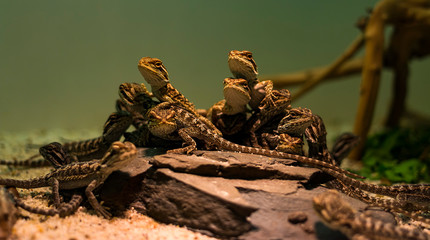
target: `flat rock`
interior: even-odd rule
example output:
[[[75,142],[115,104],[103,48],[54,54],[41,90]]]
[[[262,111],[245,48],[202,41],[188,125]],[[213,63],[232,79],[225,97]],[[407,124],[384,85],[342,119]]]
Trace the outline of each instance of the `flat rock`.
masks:
[[[333,231],[322,224],[316,227],[315,223],[319,222],[319,218],[314,212],[312,205],[312,198],[326,190],[325,188],[320,187],[310,190],[301,188],[293,194],[283,195],[270,193],[259,191],[241,191],[244,198],[252,204],[260,206],[260,209],[250,216],[250,221],[256,228],[240,236],[240,239],[338,239],[336,237],[342,237],[342,234]],[[291,214],[298,212],[298,211],[307,216],[306,221],[301,223],[293,223],[289,221]],[[329,238],[325,238],[325,236],[330,236]]]
[[[135,199],[137,194],[141,191],[142,187],[142,182],[146,175],[146,172],[153,166],[148,163],[153,157],[144,156],[146,149],[139,149],[140,153],[138,157],[134,159],[124,168],[119,171],[113,172],[106,180],[99,190],[100,194],[100,198],[108,205],[113,209],[114,209],[118,212],[124,211],[128,206]]]
[[[143,179],[143,186],[136,200],[132,205],[139,211],[157,220],[167,223],[171,223],[208,231],[216,235],[232,237],[237,236],[250,230],[252,226],[247,220],[251,213],[258,209],[244,200],[237,190],[231,185],[189,174],[180,173],[176,173],[168,169],[159,169],[147,174],[147,178]]]
[[[250,239],[254,240],[259,239],[298,239],[296,240],[309,239],[327,240],[334,239],[349,239],[340,232],[327,227],[316,214],[313,208],[312,198],[328,190],[327,188],[320,186],[309,190],[304,188],[298,188],[298,190],[290,194],[277,194],[261,191],[250,191],[242,190],[240,191],[244,199],[250,203],[259,206],[259,210],[253,213],[249,219],[255,228],[239,237],[239,239]],[[343,194],[340,195],[355,209],[359,212],[363,212],[367,205],[359,200],[351,198]],[[378,215],[378,219],[387,219],[386,223],[391,221],[394,217],[389,213],[378,210],[371,210],[373,215]],[[300,211],[300,221],[291,221],[292,215],[296,215]],[[368,215],[370,210],[366,210]]]
[[[290,194],[295,192],[301,185],[301,183],[295,180],[290,180],[268,179],[245,180],[239,179],[235,179],[213,178],[225,184],[230,184],[240,190],[242,189],[245,190],[262,191],[271,193],[286,194]]]
[[[324,175],[318,169],[312,168],[293,166],[297,162],[282,158],[282,165],[277,159],[256,155],[231,152],[209,151],[198,151],[196,155],[165,154],[164,149],[140,149],[139,157],[135,159],[125,168],[111,174],[99,191],[100,198],[108,206],[121,212],[129,206],[161,222],[185,226],[222,238],[257,239],[347,239],[344,235],[325,226],[314,212],[311,198],[327,190],[318,184]],[[366,204],[343,195],[355,209],[362,211]],[[373,214],[380,215],[380,219],[392,219],[392,215],[379,211],[374,211]],[[312,190],[305,187],[315,186]]]
[[[231,183],[227,184],[229,181],[221,178],[214,178],[202,177],[194,175],[174,172],[168,169],[159,169],[156,174],[158,173],[176,180],[195,188],[200,191],[219,199],[224,202],[242,207],[246,210],[247,214],[257,210],[257,208],[251,205],[243,199],[238,190]]]
[[[174,171],[189,173],[206,176],[217,176],[227,178],[254,179],[272,178],[296,180],[311,180],[321,173],[319,169],[294,166],[298,163],[293,160],[287,159],[271,158],[259,155],[233,152],[213,151],[199,151],[194,155],[172,154],[166,154],[154,156],[154,160],[151,162],[154,166],[159,167],[168,168]]]

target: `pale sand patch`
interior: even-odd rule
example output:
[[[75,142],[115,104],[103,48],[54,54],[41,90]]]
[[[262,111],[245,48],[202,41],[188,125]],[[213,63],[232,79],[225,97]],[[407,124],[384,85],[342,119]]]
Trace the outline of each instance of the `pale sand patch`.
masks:
[[[125,217],[121,218],[115,218],[108,220],[87,213],[83,211],[83,207],[80,207],[78,211],[72,216],[61,218],[57,216],[53,217],[48,217],[44,222],[37,219],[24,220],[20,219],[14,227],[12,239],[32,240],[37,239],[113,239],[146,239],[150,240],[163,239],[215,239],[177,226],[161,224],[148,217],[138,213],[134,209],[129,210],[125,213]]]
[[[49,217],[29,213],[21,208],[19,211],[22,217],[18,220],[13,229],[11,239],[27,240],[50,239],[124,239],[192,239],[194,240],[215,239],[210,237],[191,231],[184,227],[162,224],[157,222],[151,218],[138,213],[132,209],[127,211],[124,217],[120,218],[116,217],[110,220],[103,219],[94,214],[92,209],[88,210],[81,206],[76,213],[71,216],[61,218],[57,216]],[[0,158],[10,160],[14,157],[18,159],[24,159],[38,152],[38,146],[49,143],[53,141],[65,142],[65,141],[90,139],[98,136],[100,130],[67,131],[59,129],[60,130],[46,131],[40,130],[28,133],[16,133],[0,132]],[[27,179],[34,177],[41,176],[49,172],[51,168],[39,168],[31,169],[17,168],[17,169],[0,166],[0,176],[4,178]],[[34,206],[48,207],[48,200],[51,195],[49,188],[40,188],[31,190],[18,190],[27,204]]]

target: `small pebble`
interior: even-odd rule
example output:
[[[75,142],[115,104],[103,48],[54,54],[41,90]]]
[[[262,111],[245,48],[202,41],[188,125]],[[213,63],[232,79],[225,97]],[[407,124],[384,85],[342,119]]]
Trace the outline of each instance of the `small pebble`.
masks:
[[[308,222],[309,223],[302,224],[301,226],[304,231],[309,234],[311,234],[315,233],[315,230],[313,225]]]
[[[302,223],[306,222],[308,217],[307,217],[306,213],[305,213],[301,211],[296,211],[298,212],[293,212],[288,215],[288,219],[290,223],[295,224]]]

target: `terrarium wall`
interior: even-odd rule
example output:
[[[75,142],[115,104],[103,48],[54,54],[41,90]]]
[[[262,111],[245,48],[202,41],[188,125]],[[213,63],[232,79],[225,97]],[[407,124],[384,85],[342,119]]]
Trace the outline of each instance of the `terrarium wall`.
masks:
[[[265,1],[263,6],[261,1],[141,1],[27,1],[0,1],[0,131],[16,132],[37,129],[65,128],[70,129],[100,129],[108,115],[114,110],[114,101],[117,97],[118,85],[123,82],[145,82],[137,69],[137,61],[144,56],[158,57],[163,61],[169,72],[172,84],[200,108],[208,108],[222,97],[222,80],[230,75],[227,64],[227,52],[233,49],[252,51],[257,62],[260,75],[284,73],[330,64],[360,33],[354,25],[358,18],[366,14],[366,9],[372,7],[377,1]],[[356,113],[360,75],[340,81],[334,81],[324,84],[292,105],[311,108],[313,112],[321,115],[328,125],[339,124],[351,125]],[[430,115],[429,101],[430,77],[430,58],[420,61],[414,61],[411,66],[407,106]],[[386,113],[391,89],[391,73],[384,70],[377,110],[377,124]]]

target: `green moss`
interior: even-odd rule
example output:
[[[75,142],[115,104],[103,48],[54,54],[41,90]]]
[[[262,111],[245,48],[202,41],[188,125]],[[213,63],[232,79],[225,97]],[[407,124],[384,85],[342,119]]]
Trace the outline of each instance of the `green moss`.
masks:
[[[430,168],[430,129],[420,129],[398,128],[381,132],[369,137],[366,143],[366,150],[362,161],[364,166],[360,173],[361,174],[371,179],[379,179],[393,183],[398,182],[414,183],[423,182],[430,182],[430,176],[429,172]]]

